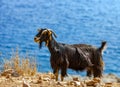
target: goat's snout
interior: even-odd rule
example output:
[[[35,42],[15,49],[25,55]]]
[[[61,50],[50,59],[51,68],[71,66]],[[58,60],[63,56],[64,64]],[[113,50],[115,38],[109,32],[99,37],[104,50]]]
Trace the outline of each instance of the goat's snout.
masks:
[[[36,38],[38,37],[34,37],[34,40],[38,39]]]
[[[40,42],[39,38],[38,37],[34,37],[34,41],[36,42]]]

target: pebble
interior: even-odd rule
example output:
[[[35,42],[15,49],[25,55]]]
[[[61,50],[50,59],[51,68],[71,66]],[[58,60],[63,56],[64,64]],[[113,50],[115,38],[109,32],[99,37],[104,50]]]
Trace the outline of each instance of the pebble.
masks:
[[[8,69],[4,71],[1,73],[1,76],[8,76],[6,75],[11,74],[15,71],[12,69]]]
[[[67,82],[59,82],[59,81],[55,84],[58,85],[63,86],[63,87],[67,86]]]
[[[43,81],[50,81],[50,78],[46,78],[48,77],[44,78],[43,77]]]
[[[28,82],[27,83],[23,77],[23,87],[30,87],[30,84]]]
[[[73,81],[79,81],[79,78],[77,77],[73,77]]]
[[[75,84],[74,85],[78,87],[79,86],[81,85],[81,82],[77,81],[74,81]]]
[[[19,73],[15,72],[11,73],[11,76],[15,77],[19,77],[20,76]]]

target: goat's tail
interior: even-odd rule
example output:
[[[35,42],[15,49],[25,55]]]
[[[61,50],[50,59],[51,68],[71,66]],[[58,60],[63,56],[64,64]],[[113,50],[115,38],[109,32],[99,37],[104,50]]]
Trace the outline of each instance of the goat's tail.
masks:
[[[99,47],[99,50],[101,53],[106,49],[107,43],[106,41],[103,41],[101,45],[101,47]]]

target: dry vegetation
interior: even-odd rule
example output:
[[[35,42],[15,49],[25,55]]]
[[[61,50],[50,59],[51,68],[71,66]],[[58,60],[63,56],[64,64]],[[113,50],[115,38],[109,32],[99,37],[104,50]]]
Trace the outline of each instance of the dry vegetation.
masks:
[[[62,82],[63,81],[55,81],[55,76],[51,73],[38,73],[37,71],[35,58],[32,58],[26,55],[26,57],[20,57],[18,50],[16,50],[13,54],[11,58],[9,59],[5,59],[4,62],[4,69],[0,75],[0,87],[120,87],[120,78],[112,74],[106,75],[101,79],[99,78],[92,78],[92,79],[85,77],[75,76],[71,76],[71,75],[65,78],[66,79]]]
[[[37,70],[36,67],[36,63],[35,58],[34,58],[27,56],[27,52],[26,54],[26,57],[24,58],[25,57],[21,58],[20,59],[18,48],[15,52],[13,51],[12,57],[9,59],[4,59],[4,71],[11,70],[12,70],[18,74],[24,76],[29,75],[27,76],[32,76],[36,74]]]

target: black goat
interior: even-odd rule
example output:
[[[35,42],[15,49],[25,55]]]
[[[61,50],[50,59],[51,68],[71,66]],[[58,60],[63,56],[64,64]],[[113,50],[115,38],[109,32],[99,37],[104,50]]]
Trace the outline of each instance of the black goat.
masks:
[[[67,74],[67,68],[68,68],[78,71],[82,71],[86,69],[87,71],[87,76],[91,76],[93,73],[94,77],[100,77],[102,76],[103,66],[102,53],[105,47],[106,43],[107,42],[102,42],[102,44],[100,48],[97,48],[90,45],[82,44],[76,44],[70,45],[56,42],[52,35],[52,34],[56,37],[55,33],[52,30],[48,29],[44,28],[46,29],[40,29],[37,35],[35,36],[34,41],[39,43],[40,49],[42,45],[42,42],[45,42],[51,54],[50,60],[51,66],[56,77],[56,80],[58,80],[58,74],[60,69],[61,71],[61,79],[63,82],[64,76],[68,75]]]

